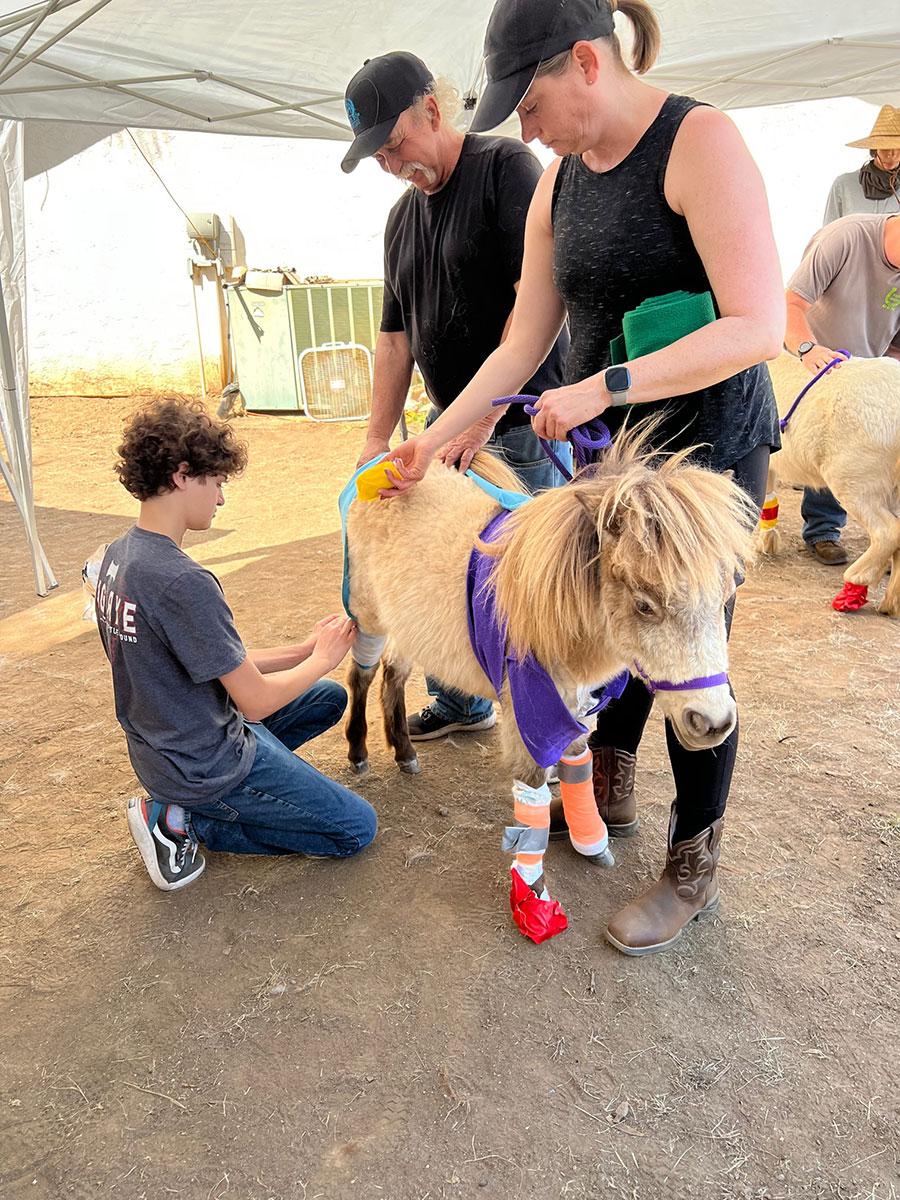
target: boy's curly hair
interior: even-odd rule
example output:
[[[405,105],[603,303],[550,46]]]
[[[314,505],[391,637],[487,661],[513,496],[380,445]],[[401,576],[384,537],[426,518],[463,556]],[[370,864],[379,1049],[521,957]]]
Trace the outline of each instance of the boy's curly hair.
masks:
[[[231,426],[210,417],[201,402],[180,398],[164,398],[155,401],[135,414],[125,428],[124,438],[117,452],[121,459],[114,466],[121,483],[133,496],[142,501],[174,489],[172,477],[184,461],[189,464],[188,474],[193,477],[221,475],[232,477],[243,471],[247,463],[247,447],[235,435]]]

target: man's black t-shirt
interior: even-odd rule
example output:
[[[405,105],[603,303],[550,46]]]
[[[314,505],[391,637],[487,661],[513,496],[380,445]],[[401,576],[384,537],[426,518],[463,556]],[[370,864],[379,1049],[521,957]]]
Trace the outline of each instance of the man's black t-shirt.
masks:
[[[385,282],[381,331],[407,333],[413,355],[433,404],[442,411],[457,397],[500,341],[515,300],[514,286],[521,277],[526,214],[542,168],[526,146],[507,138],[467,135],[449,183],[431,197],[412,187],[391,210],[385,233]],[[568,337],[565,329],[542,367],[521,390],[534,395],[562,385]],[[522,406],[511,406],[498,429],[529,421]]]

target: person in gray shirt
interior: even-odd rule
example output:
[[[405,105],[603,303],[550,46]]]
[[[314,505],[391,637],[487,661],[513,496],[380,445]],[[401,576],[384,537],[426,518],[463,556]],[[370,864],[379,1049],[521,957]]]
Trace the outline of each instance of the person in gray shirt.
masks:
[[[372,806],[292,753],[297,747],[336,724],[345,709],[346,693],[338,683],[322,678],[342,661],[357,633],[353,622],[343,616],[326,617],[301,644],[254,651],[245,650],[218,580],[180,548],[187,530],[207,530],[224,501],[223,484],[246,466],[246,450],[227,425],[211,419],[200,403],[168,398],[138,413],[127,426],[116,466],[121,483],[142,505],[136,525],[106,548],[96,584],[95,608],[101,640],[111,665],[116,714],[124,732],[133,769],[147,794],[127,801],[127,823],[152,881],[162,890],[177,890],[194,881],[206,865],[197,843],[216,851],[350,857],[374,838],[376,822]]]
[[[798,356],[813,376],[825,367],[840,348],[860,357],[900,356],[900,216],[860,214],[842,218],[823,228],[811,239],[800,265],[788,282],[785,347]],[[847,562],[847,554],[839,541],[847,515],[830,491],[805,489],[801,509],[804,521],[803,537],[818,559],[828,566]]]
[[[900,110],[887,104],[880,111],[871,132],[866,138],[847,144],[851,146],[870,150],[870,157],[859,170],[839,175],[832,184],[826,204],[823,225],[845,216],[858,213],[889,214],[900,212]]]

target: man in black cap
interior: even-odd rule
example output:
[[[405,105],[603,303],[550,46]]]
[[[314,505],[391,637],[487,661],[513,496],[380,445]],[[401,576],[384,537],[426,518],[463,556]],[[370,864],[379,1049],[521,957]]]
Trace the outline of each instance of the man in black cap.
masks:
[[[341,165],[349,173],[363,157],[373,156],[383,169],[412,185],[390,212],[385,233],[385,274],[383,314],[375,351],[373,409],[360,465],[389,450],[389,441],[402,413],[414,363],[421,372],[432,407],[428,421],[435,419],[457,396],[506,334],[521,271],[526,214],[542,167],[525,145],[507,138],[465,136],[451,124],[454,90],[435,79],[422,61],[408,52],[394,52],[368,60],[347,86],[345,105],[355,138]],[[522,405],[499,408],[443,448],[441,458],[465,471],[479,447],[495,448],[532,491],[564,482],[540,445]],[[447,690],[428,680],[432,703],[408,719],[411,740],[429,740],[454,731],[476,731],[491,727],[496,719],[491,701]],[[535,396],[560,385],[567,338],[565,331],[535,376],[522,390]],[[563,461],[570,459],[567,443],[554,443],[554,450]]]

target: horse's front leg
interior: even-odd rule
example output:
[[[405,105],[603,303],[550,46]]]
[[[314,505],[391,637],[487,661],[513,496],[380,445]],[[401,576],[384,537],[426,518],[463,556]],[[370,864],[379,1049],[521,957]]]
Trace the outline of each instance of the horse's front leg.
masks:
[[[420,767],[415,750],[409,737],[405,700],[405,684],[411,671],[412,664],[405,660],[388,657],[385,658],[381,687],[381,702],[386,740],[393,749],[400,770],[409,774],[420,774]]]
[[[586,738],[582,737],[572,744],[559,761],[558,770],[562,803],[571,844],[576,851],[590,861],[605,866],[614,865],[614,859],[609,850],[609,836],[607,827],[599,812],[593,788],[593,754],[586,744]]]
[[[545,941],[567,928],[568,922],[558,903],[549,899],[543,863],[549,839],[551,794],[545,779],[545,770],[537,765],[528,753],[516,728],[512,706],[506,694],[504,708],[505,718],[503,728],[504,756],[516,775],[513,783],[514,823],[504,829],[502,848],[515,856],[511,871],[510,905],[515,923],[524,934],[536,943]]]
[[[349,713],[345,728],[345,732],[348,742],[348,756],[353,772],[358,775],[366,774],[369,769],[367,743],[367,728],[366,705],[368,692],[378,668],[378,660],[373,666],[363,667],[355,659],[351,659],[346,678],[350,700]]]
[[[777,528],[779,508],[779,503],[776,491],[777,479],[775,468],[770,464],[768,471],[765,498],[759,520],[757,542],[760,552],[766,555],[775,556],[781,551],[781,538]]]

